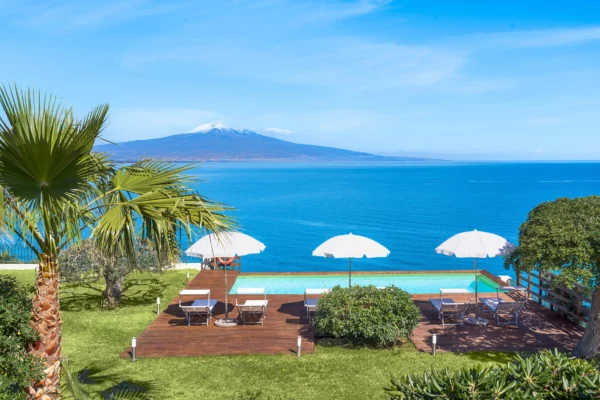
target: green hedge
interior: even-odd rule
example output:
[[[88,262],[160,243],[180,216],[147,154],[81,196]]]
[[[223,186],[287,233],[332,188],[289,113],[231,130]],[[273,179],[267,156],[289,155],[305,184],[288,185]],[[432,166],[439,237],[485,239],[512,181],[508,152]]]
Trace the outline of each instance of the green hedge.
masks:
[[[378,289],[373,286],[354,286],[347,288],[336,286],[331,293],[321,296],[313,323],[316,331],[338,338],[348,339],[356,344],[365,344],[377,347],[384,347],[391,346],[404,339],[408,339],[417,325],[420,317],[420,312],[413,302],[410,294],[396,287],[390,287],[383,289]]]
[[[517,356],[515,362],[493,367],[472,367],[451,371],[447,369],[416,375],[408,375],[400,379],[392,378],[392,386],[385,390],[391,399],[476,399],[593,399],[600,398],[600,374],[594,362],[569,357],[556,351],[545,350],[528,358]]]
[[[23,288],[19,285],[14,277],[0,274],[0,400],[6,400],[25,399],[26,395],[25,391],[32,381],[41,379],[42,363],[28,354],[27,350],[37,339],[37,334],[29,325],[31,314],[31,301]]]

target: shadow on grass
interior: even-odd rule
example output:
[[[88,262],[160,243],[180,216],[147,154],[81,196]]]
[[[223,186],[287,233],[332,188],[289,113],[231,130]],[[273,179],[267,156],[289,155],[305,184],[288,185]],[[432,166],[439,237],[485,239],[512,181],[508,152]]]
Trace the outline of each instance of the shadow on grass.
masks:
[[[125,281],[123,285],[123,291],[120,307],[146,305],[150,305],[156,302],[156,297],[162,297],[164,292],[168,285],[160,276],[136,275],[130,276]],[[104,280],[99,280],[93,283],[71,283],[63,286],[61,297],[61,309],[65,311],[80,311],[99,310],[103,309],[103,298]]]
[[[104,374],[102,369],[95,367],[90,367],[82,370],[77,374],[79,382],[84,385],[111,385],[107,388],[99,393],[103,399],[116,399],[120,398],[135,399],[149,399],[153,396],[150,396],[154,390],[152,383],[148,381],[130,380],[124,381],[119,376],[112,374]]]
[[[479,351],[475,352],[466,353],[466,357],[474,361],[481,362],[507,363],[513,361],[517,355],[514,353],[505,352],[487,351]]]
[[[151,304],[155,302],[157,297],[163,297],[164,290],[168,287],[168,283],[161,279],[159,276],[155,275],[151,276],[138,277],[126,280],[123,285],[123,296],[121,300],[121,306],[134,306]]]

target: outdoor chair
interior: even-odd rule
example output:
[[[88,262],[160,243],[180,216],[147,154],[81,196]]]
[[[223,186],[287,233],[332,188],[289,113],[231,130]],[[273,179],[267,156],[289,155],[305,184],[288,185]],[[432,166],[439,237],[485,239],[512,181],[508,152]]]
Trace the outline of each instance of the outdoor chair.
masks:
[[[188,289],[180,291],[179,306],[185,316],[188,326],[192,325],[192,316],[198,316],[201,320],[197,325],[208,325],[212,316],[214,308],[219,301],[210,298],[210,290],[193,290]],[[191,302],[191,304],[187,304],[182,302],[184,296],[207,296],[207,299],[196,299]]]
[[[511,324],[518,325],[518,320],[522,310],[525,305],[525,301],[506,301],[500,298],[481,298],[479,299],[483,306],[483,312],[489,312],[493,314],[497,322],[498,326]],[[501,316],[508,316],[508,318],[501,322]]]
[[[268,302],[266,298],[266,292],[264,288],[239,288],[236,293],[236,305],[238,308],[239,314],[238,321],[242,324],[259,324],[264,325],[264,319],[266,318]],[[240,295],[264,295],[264,300],[246,300],[244,304],[239,304],[238,297]]]
[[[307,295],[320,295],[325,294],[330,292],[330,289],[306,289],[304,295],[304,306],[306,309],[307,317],[310,324],[311,318],[311,313],[315,313],[318,307],[318,303],[319,299],[311,298],[307,298]]]
[[[441,320],[443,328],[446,324],[445,320],[450,318],[454,318],[458,320],[458,322],[450,325],[456,325],[462,327],[465,314],[467,311],[470,303],[455,303],[452,299],[446,298],[441,299],[430,299],[430,302],[434,308],[437,312],[438,318]]]

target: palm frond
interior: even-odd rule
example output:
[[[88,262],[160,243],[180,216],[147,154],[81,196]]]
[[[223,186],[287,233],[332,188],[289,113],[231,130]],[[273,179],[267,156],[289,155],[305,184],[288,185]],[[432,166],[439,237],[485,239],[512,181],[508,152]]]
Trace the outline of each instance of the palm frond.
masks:
[[[63,234],[73,238],[79,227],[79,220],[72,204],[80,204],[90,197],[92,185],[105,170],[106,156],[92,152],[92,147],[106,124],[108,105],[100,105],[81,120],[75,118],[72,109],[65,107],[57,97],[29,90],[20,92],[17,88],[0,87],[0,104],[6,116],[5,120],[0,118],[0,183],[5,193],[24,215],[37,222],[37,226],[28,226],[27,229],[40,229],[46,249],[55,254],[59,244],[64,241]]]
[[[104,195],[99,198],[99,207],[103,209],[99,222],[92,234],[100,248],[105,252],[117,252],[121,255],[132,255],[136,238],[141,236],[152,243],[159,255],[165,252],[170,252],[177,243],[173,239],[180,229],[190,238],[193,229],[198,228],[217,232],[232,229],[234,224],[231,218],[225,214],[230,208],[201,196],[188,187],[194,178],[185,173],[194,166],[187,165],[181,166],[161,161],[143,160],[133,165],[122,167],[116,170],[112,178],[103,189]]]

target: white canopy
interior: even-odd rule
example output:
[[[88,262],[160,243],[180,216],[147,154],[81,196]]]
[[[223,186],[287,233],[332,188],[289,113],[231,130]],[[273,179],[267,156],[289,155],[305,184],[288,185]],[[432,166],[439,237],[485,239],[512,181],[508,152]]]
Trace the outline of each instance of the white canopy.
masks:
[[[475,301],[477,304],[478,298],[478,279],[477,258],[493,257],[504,254],[512,245],[505,239],[498,235],[486,232],[474,230],[460,233],[449,238],[435,249],[436,253],[451,256],[455,256],[459,258],[474,258],[475,286]]]
[[[475,230],[457,234],[449,238],[435,249],[436,253],[461,258],[479,258],[494,257],[502,254],[510,245],[508,241],[501,236],[491,233]]]
[[[341,235],[330,238],[315,249],[311,255],[318,256],[336,258],[367,258],[386,257],[391,253],[388,249],[370,238],[358,235],[349,234]]]
[[[352,258],[367,258],[386,257],[391,253],[388,249],[370,238],[358,235],[352,235],[351,233],[346,235],[341,235],[330,238],[315,249],[311,255],[316,256],[335,258],[348,258],[349,264],[349,286],[351,286],[352,266]]]
[[[248,235],[240,232],[224,232],[220,233],[214,233],[204,236],[184,252],[189,256],[203,258],[227,257],[242,256],[250,254],[256,254],[262,252],[266,247],[264,244]]]
[[[266,247],[264,244],[248,235],[238,232],[221,232],[219,233],[214,233],[204,236],[185,251],[186,255],[205,259],[208,258],[230,257],[261,253]],[[225,322],[231,322],[228,318],[228,294],[229,290],[228,281],[228,271],[225,267]]]

